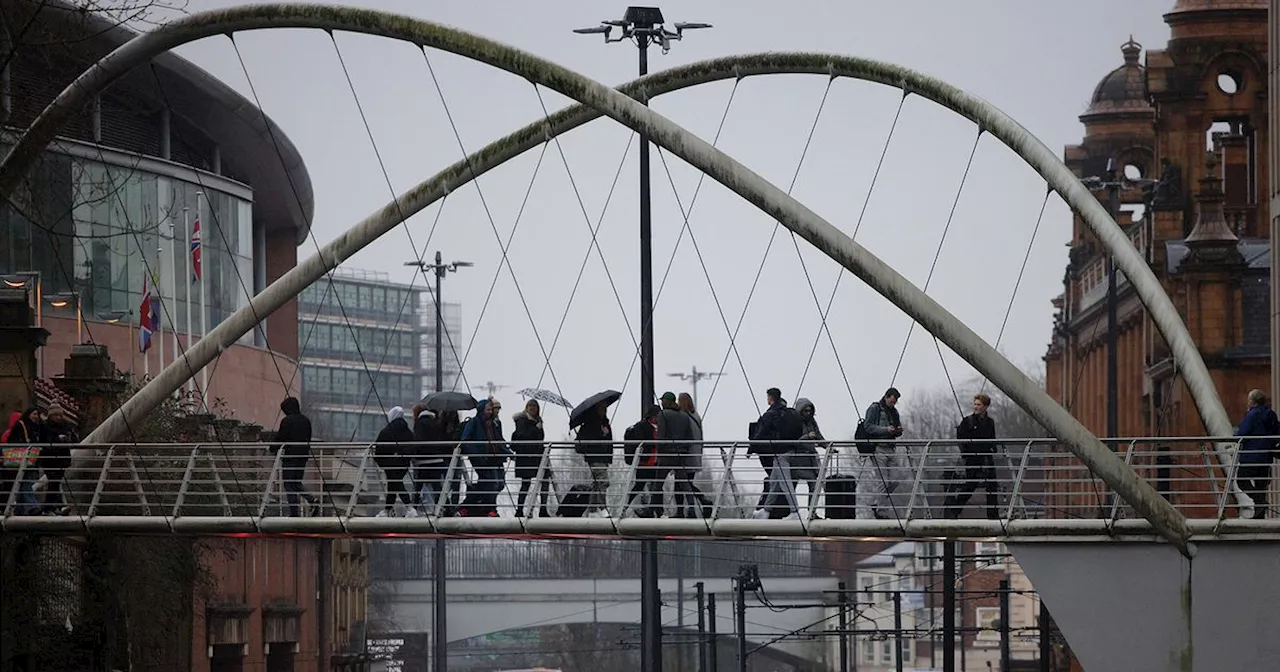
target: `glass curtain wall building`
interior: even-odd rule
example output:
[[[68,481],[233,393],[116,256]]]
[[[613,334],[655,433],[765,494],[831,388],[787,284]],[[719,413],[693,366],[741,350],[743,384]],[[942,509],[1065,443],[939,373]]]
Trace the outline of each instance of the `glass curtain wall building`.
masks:
[[[395,406],[410,407],[435,386],[435,315],[431,292],[426,286],[392,283],[385,272],[338,268],[331,279],[322,279],[299,294],[299,359],[303,374],[303,400],[318,438],[337,441],[372,441],[386,422],[385,410]],[[457,384],[465,344],[461,339],[461,305],[447,302],[442,306],[446,337],[443,350],[445,387],[452,390]]]
[[[188,274],[189,236],[199,216],[201,228],[205,323],[211,330],[236,310],[248,304],[248,297],[261,287],[256,287],[252,190],[233,181],[208,179],[201,184],[70,154],[48,153],[41,159],[38,181],[29,181],[16,200],[0,209],[0,268],[40,272],[45,295],[68,294],[79,296],[85,319],[132,316],[122,322],[136,322],[145,280],[153,293],[158,289],[163,299],[162,329],[186,334],[189,300],[192,334],[201,334],[201,291]],[[252,344],[256,333],[250,332],[240,342]]]

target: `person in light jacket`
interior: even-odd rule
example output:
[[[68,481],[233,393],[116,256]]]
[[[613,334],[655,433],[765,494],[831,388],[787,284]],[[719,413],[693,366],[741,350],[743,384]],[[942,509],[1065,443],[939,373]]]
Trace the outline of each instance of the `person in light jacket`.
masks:
[[[907,478],[907,469],[895,443],[884,440],[902,437],[903,429],[899,413],[896,406],[902,394],[895,388],[891,387],[885,393],[882,398],[868,407],[863,420],[864,426],[870,438],[876,440],[873,453],[867,456],[871,472],[866,476],[866,489],[870,499],[869,506],[873,515],[878,519],[896,518],[892,498],[900,483]]]

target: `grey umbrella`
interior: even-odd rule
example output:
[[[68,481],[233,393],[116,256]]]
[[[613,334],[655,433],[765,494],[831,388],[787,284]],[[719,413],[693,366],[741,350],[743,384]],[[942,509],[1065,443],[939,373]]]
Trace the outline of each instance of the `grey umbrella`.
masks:
[[[440,413],[444,412],[473,410],[477,407],[477,400],[466,392],[444,391],[430,394],[422,398],[422,402],[427,409]]]
[[[593,395],[582,402],[574,408],[570,415],[570,428],[576,427],[583,424],[589,412],[595,407],[602,404],[606,406],[613,404],[622,396],[622,393],[614,390],[606,390]]]
[[[571,408],[574,406],[562,396],[549,390],[537,388],[526,388],[519,391],[519,394],[527,399],[532,399],[551,404],[561,406],[567,408]]]

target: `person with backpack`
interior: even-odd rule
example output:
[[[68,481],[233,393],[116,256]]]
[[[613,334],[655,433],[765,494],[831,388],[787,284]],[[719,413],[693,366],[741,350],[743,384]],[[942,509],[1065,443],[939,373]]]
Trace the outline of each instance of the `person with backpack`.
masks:
[[[771,388],[765,392],[769,406],[758,421],[752,441],[766,444],[755,443],[752,447],[756,452],[771,454],[773,458],[765,491],[767,495],[752,517],[756,519],[778,519],[798,516],[798,506],[791,473],[795,456],[802,447],[798,442],[804,435],[804,421],[796,409],[788,407],[778,388]]]
[[[1270,405],[1266,394],[1257,388],[1248,393],[1249,407],[1235,435],[1239,437],[1270,437],[1266,438],[1243,438],[1240,444],[1236,479],[1241,490],[1255,501],[1254,516],[1265,518],[1268,506],[1268,494],[1271,479],[1270,472],[1277,445],[1275,437],[1280,436],[1280,420]]]
[[[902,394],[895,388],[891,386],[880,399],[869,406],[863,418],[862,425],[868,439],[877,440],[871,447],[871,452],[866,455],[870,467],[865,489],[870,496],[869,508],[876,519],[888,519],[893,513],[892,496],[899,484],[906,478],[904,460],[898,453],[896,444],[886,440],[902,436],[903,430],[896,405]]]
[[[624,439],[627,443],[624,453],[624,458],[627,464],[635,464],[634,480],[623,509],[624,517],[629,511],[638,517],[647,518],[660,517],[662,513],[662,488],[669,469],[660,463],[660,447],[657,441],[659,437],[659,417],[662,409],[657,405],[651,405],[647,410],[644,417],[625,431]],[[635,499],[643,494],[646,489],[649,490],[647,505],[632,509]]]

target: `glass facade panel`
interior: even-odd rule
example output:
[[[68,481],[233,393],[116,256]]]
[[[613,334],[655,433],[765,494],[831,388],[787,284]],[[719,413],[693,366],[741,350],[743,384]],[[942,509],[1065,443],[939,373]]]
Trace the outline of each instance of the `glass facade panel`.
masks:
[[[119,321],[137,324],[144,276],[159,277],[164,302],[162,315],[163,331],[187,331],[187,306],[191,304],[191,332],[200,334],[200,284],[193,284],[188,269],[190,250],[187,235],[197,215],[201,216],[205,302],[208,308],[207,326],[210,330],[249,301],[244,287],[253,288],[252,203],[237,197],[166,176],[142,172],[134,166],[120,166],[47,152],[14,202],[0,206],[0,272],[40,271],[45,296],[73,292],[79,295],[85,320],[118,319],[121,312],[129,316]],[[75,311],[74,301],[62,310],[45,306],[47,314]],[[251,344],[252,335],[241,340]]]

